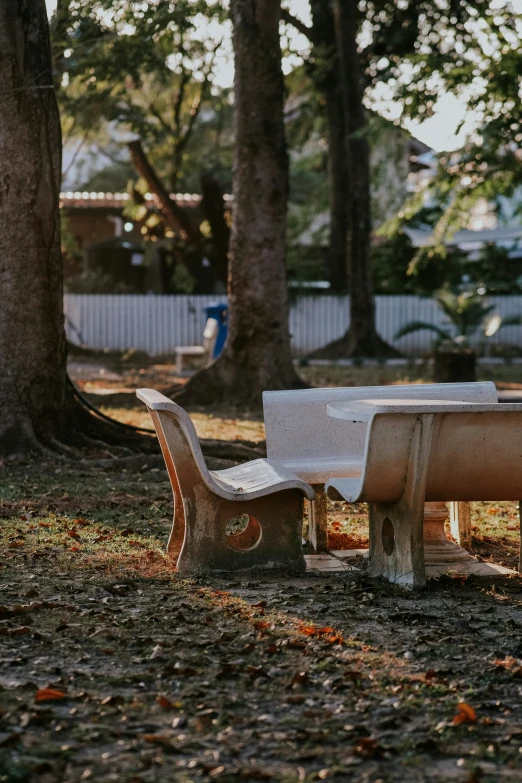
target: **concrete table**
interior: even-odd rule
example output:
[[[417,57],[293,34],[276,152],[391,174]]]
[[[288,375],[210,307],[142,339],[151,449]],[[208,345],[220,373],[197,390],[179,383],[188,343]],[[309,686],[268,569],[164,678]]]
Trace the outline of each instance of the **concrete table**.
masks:
[[[447,501],[456,498],[462,500],[515,499],[510,495],[520,493],[519,480],[513,480],[510,489],[506,490],[506,463],[513,450],[520,452],[522,445],[522,433],[519,427],[513,427],[512,437],[507,440],[506,413],[513,425],[522,423],[522,404],[475,403],[458,401],[419,399],[367,399],[328,403],[327,411],[330,417],[351,422],[367,422],[369,426],[384,413],[390,424],[389,436],[382,441],[382,448],[389,456],[381,463],[382,473],[373,476],[373,488],[360,493],[360,500],[381,501],[379,483],[389,484],[389,473],[397,472],[393,439],[400,432],[391,428],[392,422],[413,418],[430,433],[425,449],[416,456],[422,461],[418,469],[424,476],[427,497],[431,496],[432,502],[424,503],[424,559],[427,575],[433,576],[433,565],[438,572],[465,567],[466,572],[480,570],[485,564],[479,563],[462,548],[447,539],[444,530],[444,523],[448,516],[443,494],[447,486]],[[340,497],[355,498],[356,484],[333,479],[329,482],[331,498],[338,489]],[[484,451],[481,447],[481,427],[484,422],[484,441],[499,449],[497,463],[489,450],[485,451],[487,461],[492,463],[486,481],[484,477]],[[463,478],[460,485],[457,469],[448,474],[448,463],[455,460],[456,453]],[[396,447],[399,453],[404,446],[398,436]],[[499,437],[495,438],[495,425],[498,421]],[[448,426],[448,422],[455,423],[455,430]],[[501,447],[506,443],[506,454]],[[483,419],[475,414],[485,414]]]

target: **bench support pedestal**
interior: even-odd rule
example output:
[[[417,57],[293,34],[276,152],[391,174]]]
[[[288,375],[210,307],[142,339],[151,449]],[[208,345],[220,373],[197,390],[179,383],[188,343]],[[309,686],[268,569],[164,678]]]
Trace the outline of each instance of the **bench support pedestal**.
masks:
[[[315,500],[309,502],[309,541],[315,552],[319,554],[328,552],[328,533],[327,528],[328,524],[327,511],[327,499],[323,484],[317,485],[313,485],[315,493]]]
[[[472,540],[471,527],[470,504],[467,502],[453,501],[449,503],[451,533],[453,537],[461,547],[467,550],[471,549]]]
[[[424,507],[424,552],[426,565],[431,564],[452,564],[473,561],[475,560],[466,550],[448,539],[445,533],[445,522],[448,518],[448,510],[446,502],[427,502]],[[469,504],[458,504],[468,507],[469,513]]]

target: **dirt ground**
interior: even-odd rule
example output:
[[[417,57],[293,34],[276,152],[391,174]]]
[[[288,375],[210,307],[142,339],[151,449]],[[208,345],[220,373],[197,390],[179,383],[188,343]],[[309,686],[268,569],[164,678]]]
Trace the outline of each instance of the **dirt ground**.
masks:
[[[312,781],[329,779],[373,783],[521,781],[522,775],[522,581],[518,576],[505,579],[440,579],[415,595],[366,576],[364,570],[323,576],[289,574],[243,575],[197,580],[178,577],[164,554],[173,509],[167,472],[144,461],[100,460],[1,463],[0,473],[0,782],[74,783],[86,780],[132,783],[174,781]],[[137,385],[166,388],[173,383],[172,370],[141,362],[117,366],[111,361],[71,369],[77,383],[110,414],[143,426],[150,426],[134,396],[121,390]],[[507,566],[516,564],[519,537],[516,504],[473,504],[474,552]],[[200,436],[263,440],[263,428],[259,412],[192,411]],[[347,536],[355,547],[367,541],[366,509],[338,503],[330,507],[330,536]]]

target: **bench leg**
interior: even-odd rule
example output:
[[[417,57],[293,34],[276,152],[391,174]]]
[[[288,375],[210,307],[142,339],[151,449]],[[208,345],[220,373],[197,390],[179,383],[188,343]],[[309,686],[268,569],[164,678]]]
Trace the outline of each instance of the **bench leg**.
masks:
[[[174,503],[174,509],[173,524],[167,546],[167,556],[175,563],[176,563],[182,547],[185,535],[185,516],[182,497],[179,485],[175,471],[172,471],[170,478],[173,491]]]
[[[472,542],[471,527],[470,504],[466,502],[453,501],[449,503],[451,535],[462,548],[469,550]]]
[[[177,352],[179,353],[176,353],[176,370],[178,374],[182,374],[183,370],[183,355],[181,352]]]
[[[521,534],[519,546],[519,557],[518,572],[522,574],[522,501],[519,501],[519,519],[521,523],[519,527],[519,531]]]
[[[374,576],[382,576],[390,582],[414,589],[424,587],[426,582],[423,532],[425,489],[433,423],[433,416],[422,416],[417,424],[413,435],[406,483],[402,498],[396,503],[391,504],[377,503],[369,503],[369,523],[370,545],[369,553],[370,571]]]
[[[309,541],[316,553],[323,553],[328,551],[327,512],[327,500],[323,485],[313,485],[315,492],[315,500],[309,502]]]
[[[224,500],[198,486],[193,497],[185,498],[185,509],[186,525],[184,541],[177,563],[177,572],[190,574],[237,571],[256,569],[279,569],[287,571],[304,571],[306,566],[302,550],[303,496],[298,490],[287,490],[246,502]],[[248,515],[248,525],[242,533],[230,536],[226,532],[227,524],[231,519]]]

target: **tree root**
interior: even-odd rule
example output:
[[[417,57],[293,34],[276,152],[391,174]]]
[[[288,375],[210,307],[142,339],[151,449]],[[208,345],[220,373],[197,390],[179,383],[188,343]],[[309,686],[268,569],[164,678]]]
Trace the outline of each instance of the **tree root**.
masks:
[[[167,395],[181,406],[196,405],[212,405],[223,403],[235,405],[254,410],[260,409],[262,405],[262,391],[294,389],[307,388],[307,386],[292,368],[287,379],[280,382],[274,382],[268,387],[258,385],[256,378],[249,377],[249,373],[242,369],[241,362],[233,363],[222,356],[212,364],[196,372],[181,388],[177,384],[167,391]]]
[[[394,347],[381,338],[376,332],[364,339],[360,339],[349,329],[347,333],[341,337],[314,351],[307,355],[306,359],[326,359],[371,358],[383,359],[392,358],[399,358],[403,355]]]

